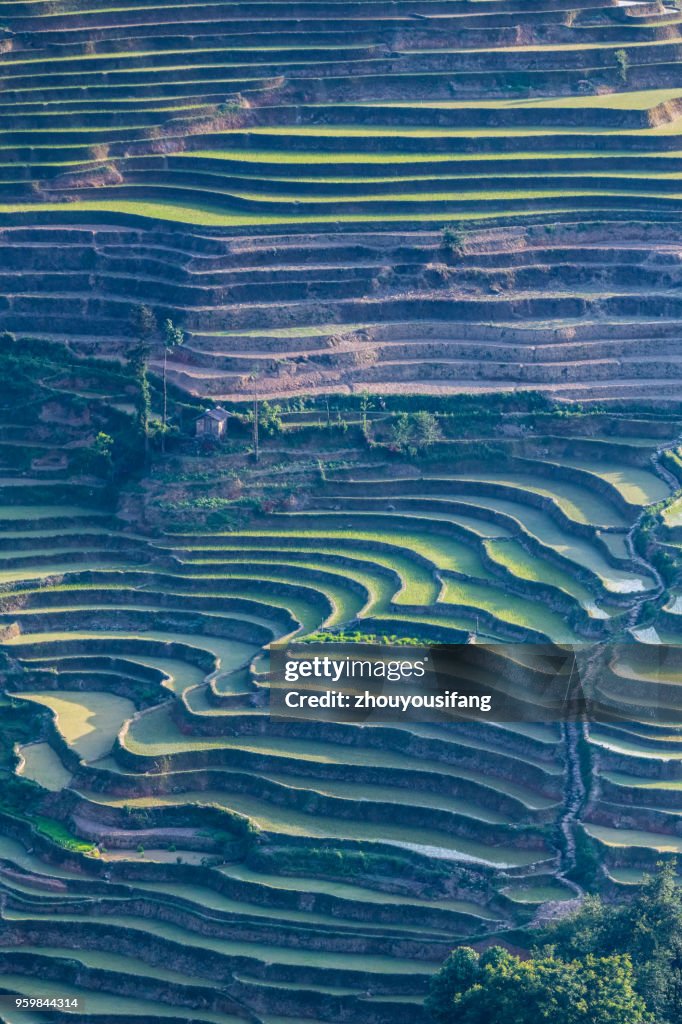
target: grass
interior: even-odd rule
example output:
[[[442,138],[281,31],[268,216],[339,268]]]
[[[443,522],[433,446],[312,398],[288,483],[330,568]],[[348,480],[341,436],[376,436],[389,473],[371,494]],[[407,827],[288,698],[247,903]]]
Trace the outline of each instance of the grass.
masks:
[[[632,570],[615,568],[609,563],[595,541],[572,535],[562,528],[544,511],[523,503],[520,494],[518,499],[492,497],[460,491],[447,497],[429,494],[428,501],[445,509],[451,501],[469,506],[474,514],[487,509],[508,516],[514,526],[545,547],[589,572],[610,592],[622,594],[640,592],[653,587],[653,578]],[[438,511],[414,516],[426,521],[430,518],[439,523],[446,521],[455,523],[494,541],[493,548],[496,559],[506,543],[502,538],[511,536],[510,531],[481,519]],[[621,558],[629,558],[620,534],[603,533],[600,538],[611,547],[618,546],[617,555]],[[418,505],[423,499],[408,496],[399,498],[402,503]],[[554,567],[543,558],[544,572],[553,575]],[[534,572],[523,558],[523,571]],[[577,592],[584,590],[577,581],[573,585]],[[588,608],[593,615],[594,608]]]
[[[567,571],[555,566],[547,560],[532,554],[514,539],[494,539],[483,542],[489,557],[520,579],[546,584],[562,591],[580,603],[595,618],[604,617],[607,613],[600,612],[595,603],[594,595]]]
[[[426,605],[431,604],[437,599],[438,587],[430,573],[420,564],[410,559],[408,555],[393,550],[390,555],[375,550],[357,551],[343,544],[338,547],[315,545],[315,556],[320,562],[307,564],[320,568],[350,559],[351,572],[355,561],[368,567],[374,564],[398,573],[403,588],[395,593],[386,589],[386,580],[375,578],[371,589],[378,587],[381,594],[374,598],[374,603],[390,601],[391,597],[398,603],[421,604]],[[262,561],[268,558],[278,561],[284,557],[295,563],[310,556],[310,550],[303,544],[299,547],[288,546],[284,551],[276,547],[276,535],[251,549],[243,546],[243,540],[236,549],[249,560]],[[186,547],[185,551],[220,551],[223,558],[232,551],[227,547],[203,548]]]
[[[480,153],[407,153],[385,149],[380,152],[331,152],[307,150],[225,148],[221,149],[198,149],[173,154],[173,159],[208,159],[252,163],[264,163],[280,165],[358,165],[362,170],[367,165],[382,165],[434,163],[454,163],[473,164],[472,174],[477,163],[490,161],[492,154]],[[645,154],[623,150],[582,151],[565,149],[553,151],[531,152],[526,151],[494,153],[495,162],[546,160],[561,160],[583,163],[589,169],[598,166],[600,159],[622,156],[632,160],[658,158],[679,158],[680,152],[650,153]]]
[[[320,206],[338,204],[342,209],[344,205],[357,205],[366,203],[385,204],[395,203],[404,204],[414,203],[423,204],[446,203],[455,206],[460,203],[479,203],[521,200],[541,200],[548,199],[565,200],[567,194],[576,197],[591,197],[608,196],[632,199],[632,192],[621,193],[609,188],[602,190],[581,187],[549,189],[538,189],[530,186],[526,188],[491,189],[479,191],[460,191],[405,192],[397,190],[395,194],[371,191],[354,195],[340,193],[336,195],[319,194],[302,198],[299,192],[280,192],[268,193],[265,189],[255,192],[232,189],[225,196],[261,204],[271,204],[298,203],[304,210],[307,205],[315,209]],[[661,198],[655,193],[648,190],[638,194],[640,198]],[[682,199],[682,193],[665,193],[668,199]]]
[[[267,562],[267,571],[259,574],[252,569],[258,564],[258,559],[243,565],[226,559],[222,561],[217,556],[209,560],[197,559],[184,563],[195,571],[203,565],[214,575],[219,569],[221,578],[240,581],[257,580],[263,588],[268,584],[286,584],[294,587],[302,585],[317,590],[331,601],[332,613],[324,618],[324,624],[335,625],[354,619],[372,600],[379,600],[380,596],[376,589],[376,578],[357,572],[355,582],[366,590],[363,595],[344,585],[354,574],[325,569],[322,580],[318,578],[319,567],[314,563],[298,568],[285,564],[280,567]],[[301,568],[310,570],[309,574],[301,573]]]
[[[329,184],[343,186],[365,185],[368,189],[377,184],[395,185],[395,199],[405,198],[399,188],[415,183],[433,183],[434,189],[418,193],[428,200],[436,192],[454,188],[461,184],[475,183],[482,187],[481,175],[476,175],[476,168],[470,166],[465,169],[448,168],[447,172],[432,169],[427,173],[418,174],[414,171],[401,175],[388,175],[368,174],[365,168],[362,175],[345,174],[335,177],[295,175],[278,176],[268,170],[255,174],[240,168],[238,172],[240,185],[246,178],[266,191],[274,184],[289,184],[296,187],[289,195],[309,202],[317,199],[320,194],[315,187],[320,184]],[[653,179],[663,181],[682,182],[682,174],[674,172],[653,172],[648,170],[641,173],[608,170],[601,173],[593,167],[589,172],[590,186],[595,187],[594,177],[603,177],[604,184],[611,183],[612,179],[645,186]],[[486,172],[485,179],[491,193],[495,193],[502,183],[507,183],[511,189],[516,182],[527,182],[527,176],[518,171],[503,173],[497,170]],[[555,180],[574,179],[578,182],[586,176],[586,170],[542,170],[538,167],[542,180],[552,184]],[[214,178],[219,192],[220,174],[215,168],[202,172]],[[345,199],[353,197],[366,198],[354,188]],[[381,195],[391,200],[392,194],[388,191],[382,191]],[[308,189],[298,189],[300,185],[314,186]],[[183,182],[184,178],[178,178],[178,185]],[[278,190],[272,197],[282,195]],[[182,170],[181,174],[189,173]]]
[[[532,629],[558,642],[575,641],[577,637],[562,615],[553,612],[541,603],[506,593],[500,589],[482,585],[470,581],[447,579],[439,603],[444,604],[458,604],[480,609],[494,616],[501,621],[520,628]]]
[[[59,208],[68,221],[70,214],[101,212],[135,216],[156,221],[167,221],[204,226],[229,227],[287,224],[380,223],[414,221],[414,212],[397,213],[393,212],[352,214],[286,214],[244,213],[202,203],[180,203],[167,200],[120,200],[104,198],[100,200],[87,200],[71,202],[66,209]],[[445,211],[419,213],[419,220],[441,222],[451,220],[476,221],[490,217],[489,211]],[[0,203],[0,221],[4,215],[47,212],[56,210],[55,204],[45,203]],[[544,213],[555,216],[571,212],[569,207],[560,205],[553,209],[544,209]],[[496,211],[496,216],[502,218],[510,215],[513,211]]]
[[[21,945],[21,950],[24,954],[54,958],[75,959],[86,967],[114,972],[123,976],[143,977],[155,981],[173,982],[184,985],[195,986],[207,984],[207,980],[200,976],[192,976],[177,970],[149,964],[137,957],[124,955],[111,950],[104,952],[88,949],[35,945]],[[18,948],[13,947],[0,948],[0,953],[5,953]],[[232,1022],[243,1024],[243,1018],[231,1017]],[[227,1020],[229,1024],[230,1020],[228,1015]]]
[[[682,497],[675,500],[663,510],[662,514],[665,525],[672,528],[682,526]]]
[[[53,505],[11,505],[9,506],[0,506],[0,521],[19,521],[23,523],[38,521],[44,519],[51,519],[55,517],[66,519],[80,517],[95,518],[108,515],[107,511],[89,508],[85,506]]]
[[[82,616],[96,611],[111,614],[132,612],[147,616],[154,620],[165,614],[184,613],[189,609],[171,605],[167,607],[150,605],[148,602],[132,603],[135,595],[125,594],[120,604],[103,602],[101,608],[96,600],[87,605],[66,602],[62,605],[52,605],[49,609],[49,616],[55,621],[59,620],[67,630],[72,621],[77,625]],[[246,612],[234,612],[228,616],[218,612],[207,610],[197,610],[195,614],[203,627],[219,632],[225,625],[236,624],[249,624],[271,630],[273,620],[257,614]],[[16,617],[16,621],[21,625],[24,618],[32,620],[48,614],[48,610],[40,608],[25,610],[18,610],[13,613]]]
[[[117,558],[116,554],[103,551],[92,551],[90,560],[86,561],[75,559],[68,561],[55,560],[33,566],[24,563],[19,568],[0,570],[0,581],[7,583],[33,579],[43,579],[53,576],[63,576],[93,569],[95,565],[97,569],[122,570],[136,568],[124,555]]]
[[[355,138],[369,137],[393,138],[397,137],[416,138],[523,138],[540,136],[560,138],[565,135],[573,138],[598,136],[619,137],[656,135],[657,129],[648,128],[620,130],[583,127],[575,128],[558,126],[529,128],[445,128],[429,127],[425,128],[396,126],[359,126],[349,125],[319,126],[291,125],[283,126],[249,127],[249,133],[256,139],[261,135],[284,135],[289,138],[310,136],[319,138],[332,137]],[[225,136],[240,134],[239,129],[225,132]],[[681,130],[679,124],[674,134]]]
[[[667,779],[643,778],[634,776],[621,772],[604,772],[602,776],[615,785],[641,790],[645,794],[643,799],[647,801],[654,800],[654,795],[657,790],[664,791],[675,791],[682,790],[682,780],[676,779]]]
[[[320,624],[320,609],[313,587],[307,596],[300,596],[292,590],[284,595],[270,590],[265,596],[256,577],[233,580],[212,570],[198,574],[187,572],[177,576],[160,575],[134,565],[133,570],[137,576],[146,575],[150,578],[142,585],[142,589],[165,595],[171,595],[180,600],[188,598],[188,604],[198,598],[229,599],[243,599],[262,607],[263,614],[259,615],[229,609],[230,617],[261,623],[272,629],[273,624],[269,616],[270,608],[282,609],[304,624],[309,623],[308,629]],[[123,576],[110,573],[104,567],[93,570],[90,565],[90,571],[96,572],[98,583],[70,583],[67,576],[64,583],[51,583],[49,589],[51,593],[64,592],[70,596],[81,595],[81,600],[86,601],[94,591],[96,595],[105,589],[108,593],[121,592],[129,599],[138,590],[122,584]],[[242,645],[237,641],[233,641],[233,650],[222,650],[227,669],[241,657],[243,661],[249,656],[248,645]],[[44,593],[47,588],[43,586],[33,589],[25,587],[24,592],[34,594]],[[191,591],[188,587],[188,581],[195,585],[201,583],[202,587]],[[150,605],[139,605],[141,611]]]
[[[24,871],[42,878],[48,877],[64,880],[82,878],[82,872],[68,869],[42,860],[39,856],[32,852],[28,853],[23,845],[16,840],[5,836],[0,836],[0,858],[15,865]],[[44,896],[45,891],[44,886],[41,890]]]
[[[467,98],[466,100],[422,100],[408,102],[367,100],[363,105],[386,107],[422,107],[444,109],[500,109],[507,110],[545,108],[594,108],[640,110],[647,110],[659,104],[682,98],[682,89],[649,89],[647,90],[614,92],[589,95],[555,96],[513,99],[477,100]]]
[[[289,562],[271,555],[249,553],[246,559],[235,552],[233,556],[221,550],[202,549],[201,554],[213,556],[209,558],[195,558],[184,563],[193,567],[208,565],[214,572],[219,566],[222,577],[227,578],[257,579],[261,585],[284,582],[292,586],[304,584],[317,589],[331,600],[335,609],[328,624],[339,624],[353,619],[367,608],[382,605],[389,601],[394,589],[388,580],[359,568],[330,566],[316,560],[299,561],[294,557]],[[343,585],[349,580],[365,591],[364,596]],[[261,563],[267,567],[261,574],[257,568]]]
[[[126,641],[151,641],[169,644],[178,643],[199,650],[204,650],[214,655],[221,671],[229,671],[241,664],[256,650],[255,646],[233,640],[205,634],[170,632],[152,629],[143,632],[103,629],[105,630],[77,630],[65,632],[47,632],[23,633],[3,641],[8,645],[24,644],[37,645],[54,642],[99,640]],[[41,653],[37,649],[36,656]]]
[[[359,542],[364,545],[387,544],[397,547],[399,553],[412,551],[430,561],[437,568],[450,570],[485,579],[490,577],[478,554],[464,543],[439,534],[414,529],[413,524],[405,521],[405,517],[382,514],[382,519],[395,522],[395,528],[367,529],[354,526],[348,527],[349,513],[315,512],[314,514],[302,513],[289,513],[278,517],[282,520],[281,535],[307,541],[322,540],[326,542],[332,539],[344,542]],[[239,537],[273,537],[272,533],[261,530],[240,531]],[[326,528],[304,528],[307,520],[314,523],[322,522]],[[354,524],[365,521],[366,514],[356,512],[353,516]]]
[[[598,727],[592,727],[590,734],[590,741],[597,746],[617,753],[639,757],[649,758],[653,761],[667,761],[674,762],[682,760],[682,751],[679,751],[658,747],[653,743],[642,739],[622,737],[615,738],[609,734],[605,734],[599,731]]]
[[[654,683],[663,682],[682,683],[682,664],[678,652],[673,648],[656,649],[652,651],[646,646],[637,645],[631,648],[625,647],[618,648],[609,666],[617,676],[627,679],[650,681]]]
[[[93,843],[82,840],[75,836],[59,821],[42,815],[32,815],[31,822],[39,833],[70,852],[82,854],[96,854],[97,852]]]
[[[519,496],[525,492],[530,492],[549,499],[562,511],[567,518],[581,524],[621,528],[627,525],[625,518],[613,505],[585,487],[562,480],[548,479],[530,473],[502,471],[498,473],[484,472],[470,475],[465,473],[454,473],[446,476],[434,475],[436,479],[440,479],[474,485],[479,481],[502,486],[511,490],[520,492]]]

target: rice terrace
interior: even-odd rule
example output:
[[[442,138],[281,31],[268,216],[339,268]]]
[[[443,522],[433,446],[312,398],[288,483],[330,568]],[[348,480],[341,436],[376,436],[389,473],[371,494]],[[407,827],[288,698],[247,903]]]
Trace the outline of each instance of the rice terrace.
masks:
[[[682,680],[682,3],[671,0],[120,0],[0,0],[0,1023],[5,1024],[469,1024],[480,1017],[437,1015],[433,980],[454,948],[505,949],[526,963],[541,927],[566,920],[598,895],[612,908],[642,897],[658,870],[673,888],[682,873],[682,718],[674,714]],[[493,687],[507,674],[528,671],[528,644],[602,651],[588,664],[613,720],[352,723],[279,719],[269,713],[268,649],[275,642],[489,645],[492,653],[476,684]],[[676,1024],[682,1017],[651,1002],[651,1016],[609,1017],[609,1022]],[[79,1005],[14,1009],[8,996],[48,996]]]

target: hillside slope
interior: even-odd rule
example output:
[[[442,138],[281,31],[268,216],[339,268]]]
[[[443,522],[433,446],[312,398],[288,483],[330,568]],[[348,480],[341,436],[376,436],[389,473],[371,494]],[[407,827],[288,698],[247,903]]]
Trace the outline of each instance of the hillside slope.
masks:
[[[680,652],[647,641],[680,642],[680,416],[666,411],[612,414],[552,407],[536,398],[441,403],[441,438],[420,453],[396,452],[387,445],[401,408],[358,410],[325,422],[322,404],[284,413],[280,433],[264,436],[258,464],[247,455],[248,425],[231,418],[229,440],[207,449],[185,432],[147,460],[132,414],[139,384],[131,368],[103,359],[78,360],[61,345],[1,337],[0,420],[0,991],[80,997],[79,1024],[241,1024],[426,1024],[422,1003],[430,976],[454,944],[501,939],[517,946],[535,913],[567,906],[588,883],[619,897],[659,860],[679,852],[680,729],[664,712],[679,690]],[[606,652],[599,692],[621,714],[631,700],[658,701],[659,713],[578,728],[557,722],[350,723],[284,720],[269,716],[263,651],[275,638],[312,636],[462,642],[474,635],[499,647],[482,671],[463,661],[460,675],[491,687],[525,665],[528,642],[619,642]],[[70,1024],[72,1013],[16,1015],[2,1011],[2,1024]],[[196,415],[183,396],[172,422]],[[95,444],[103,435],[112,441],[112,465]],[[538,673],[528,671],[530,696]]]
[[[191,341],[171,368],[177,384],[198,395],[243,398],[256,371],[264,393],[293,394],[303,391],[481,391],[533,388],[570,400],[676,396],[682,374],[677,343],[681,275],[678,227],[682,203],[682,51],[680,11],[662,3],[611,3],[595,0],[368,0],[362,3],[91,3],[0,2],[0,147],[0,215],[2,249],[0,328],[59,335],[84,350],[126,351],[130,308],[142,299],[183,325]]]

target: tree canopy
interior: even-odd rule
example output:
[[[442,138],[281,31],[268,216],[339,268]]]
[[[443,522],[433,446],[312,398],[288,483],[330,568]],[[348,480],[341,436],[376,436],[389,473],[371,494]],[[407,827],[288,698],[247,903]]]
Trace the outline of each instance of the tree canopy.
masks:
[[[658,872],[647,879],[631,901],[620,904],[606,904],[598,896],[589,896],[577,913],[550,926],[542,933],[541,941],[552,945],[557,955],[566,958],[588,954],[607,955],[617,952],[629,954],[633,964],[637,987],[653,1014],[657,1024],[678,1024],[682,1019],[682,887],[677,883],[675,862],[659,866]]]
[[[433,979],[425,1007],[436,1024],[533,1024],[549,1020],[554,1024],[680,1024],[682,1020],[682,887],[677,882],[675,862],[669,862],[648,878],[630,901],[609,905],[597,896],[588,896],[579,911],[536,932],[537,945],[532,956],[524,960],[500,947],[494,947],[481,954],[466,946],[454,951]]]
[[[564,961],[553,955],[544,955],[524,960],[500,947],[493,947],[481,955],[464,946],[453,952],[434,982],[426,1004],[428,1012],[437,1024],[538,1024],[545,1021],[554,1024],[647,1024],[652,1021],[643,999],[635,990],[632,963],[627,954],[599,958],[589,955],[583,960]]]

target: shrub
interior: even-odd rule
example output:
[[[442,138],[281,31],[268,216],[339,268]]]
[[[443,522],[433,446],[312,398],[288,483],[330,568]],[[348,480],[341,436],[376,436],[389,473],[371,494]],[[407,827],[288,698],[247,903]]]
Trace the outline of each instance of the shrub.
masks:
[[[441,248],[450,255],[455,255],[461,253],[465,238],[464,232],[459,228],[453,225],[447,225],[442,228],[441,233]]]
[[[627,82],[630,65],[629,57],[627,51],[623,49],[616,50],[615,57],[619,70],[620,79],[625,83]]]
[[[259,427],[262,432],[269,436],[273,436],[282,432],[283,428],[282,409],[280,404],[272,404],[265,400],[260,404],[259,421]]]
[[[425,448],[442,439],[443,435],[439,425],[437,417],[432,413],[425,411],[421,411],[414,414],[412,418],[414,426],[414,444],[418,449]]]
[[[81,460],[84,471],[93,473],[104,478],[109,478],[113,475],[114,462],[113,457],[115,441],[112,436],[104,432],[100,431],[90,446],[83,450]]]
[[[411,455],[416,455],[419,451],[424,450],[443,438],[443,433],[440,427],[438,419],[435,414],[423,410],[410,414],[403,412],[398,414],[392,424],[389,435],[389,447],[396,451],[405,451]]]

